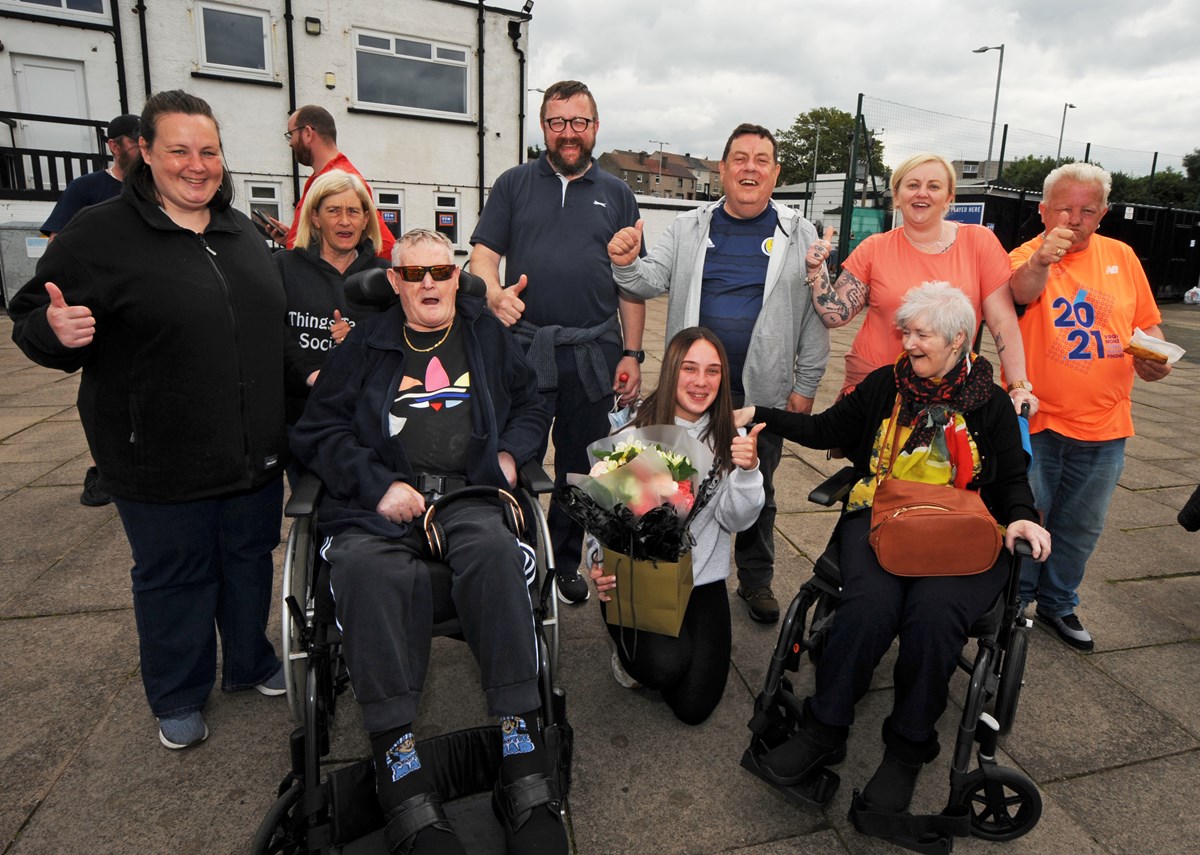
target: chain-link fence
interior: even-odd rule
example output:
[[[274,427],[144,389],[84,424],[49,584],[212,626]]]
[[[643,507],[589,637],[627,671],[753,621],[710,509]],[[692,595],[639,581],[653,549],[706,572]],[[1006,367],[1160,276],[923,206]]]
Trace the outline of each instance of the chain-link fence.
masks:
[[[1008,125],[997,125],[991,142],[992,166],[988,168],[989,137],[992,129],[990,122],[964,118],[864,96],[862,100],[862,112],[866,127],[884,147],[885,162],[892,168],[914,153],[929,151],[943,155],[950,160],[974,165],[980,178],[997,176],[996,166],[1004,166],[1026,156],[1059,157],[1060,140],[1058,136],[1034,132]],[[1123,149],[1063,138],[1061,142],[1061,157],[1096,163],[1111,172],[1119,171],[1133,177],[1149,175],[1170,168],[1183,172],[1182,155]]]

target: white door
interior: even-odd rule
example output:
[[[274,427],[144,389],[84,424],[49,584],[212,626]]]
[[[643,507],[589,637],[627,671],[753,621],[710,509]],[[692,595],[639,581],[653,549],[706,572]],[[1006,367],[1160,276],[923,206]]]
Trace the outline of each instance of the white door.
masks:
[[[13,70],[19,112],[71,118],[89,118],[87,103],[84,66],[82,62],[53,58],[12,54]],[[20,121],[17,125],[16,142],[18,147],[78,152],[96,152],[95,130],[88,127],[41,122]],[[64,175],[62,158],[58,162],[59,176]],[[47,178],[47,166],[43,158],[43,178]],[[26,171],[31,173],[29,158],[25,157]],[[32,183],[32,173],[26,179]]]

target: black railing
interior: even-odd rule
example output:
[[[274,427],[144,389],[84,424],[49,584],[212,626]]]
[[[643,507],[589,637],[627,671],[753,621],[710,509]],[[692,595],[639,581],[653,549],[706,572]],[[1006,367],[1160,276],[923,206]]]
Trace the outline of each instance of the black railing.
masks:
[[[8,139],[0,147],[0,199],[50,201],[56,200],[68,183],[76,177],[108,166],[109,155],[104,145],[106,122],[36,114],[0,111],[0,125],[6,126]],[[65,151],[20,147],[16,145],[16,127],[18,122],[37,122],[86,127],[94,129],[96,150],[87,152]]]

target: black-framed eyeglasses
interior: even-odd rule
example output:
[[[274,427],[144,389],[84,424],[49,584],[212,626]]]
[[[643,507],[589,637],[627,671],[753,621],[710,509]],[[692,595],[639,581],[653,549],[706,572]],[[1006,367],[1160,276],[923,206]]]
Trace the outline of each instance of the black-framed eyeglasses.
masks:
[[[304,125],[288,131],[283,134],[285,140],[290,143],[293,135],[303,130],[312,126]]]
[[[422,282],[427,272],[434,281],[445,281],[451,278],[458,266],[451,264],[444,264],[441,265],[424,266],[420,265],[396,266],[391,269],[405,282],[413,283]]]
[[[564,131],[569,123],[573,131],[580,133],[584,132],[596,121],[594,118],[578,117],[574,117],[569,119],[562,117],[552,117],[544,120],[548,128],[555,133],[560,133]]]

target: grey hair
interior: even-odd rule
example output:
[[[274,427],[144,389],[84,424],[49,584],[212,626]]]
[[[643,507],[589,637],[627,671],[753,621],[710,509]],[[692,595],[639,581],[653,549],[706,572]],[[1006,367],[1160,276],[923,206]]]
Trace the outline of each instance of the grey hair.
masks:
[[[403,249],[423,244],[442,247],[446,250],[449,261],[453,261],[454,246],[447,236],[440,232],[423,228],[413,228],[395,241],[392,253],[392,265],[400,265],[400,256]]]
[[[1101,208],[1107,208],[1112,184],[1112,179],[1110,173],[1098,166],[1088,163],[1077,162],[1065,164],[1054,169],[1045,178],[1043,188],[1043,200],[1048,199],[1054,187],[1061,180],[1066,180],[1084,184],[1092,184],[1098,186],[1102,191],[1102,197]]]
[[[904,297],[895,317],[896,328],[903,328],[920,319],[926,326],[949,342],[953,342],[954,336],[960,332],[964,334],[964,343],[972,342],[977,322],[975,310],[965,293],[946,281],[926,282],[909,291]]]

